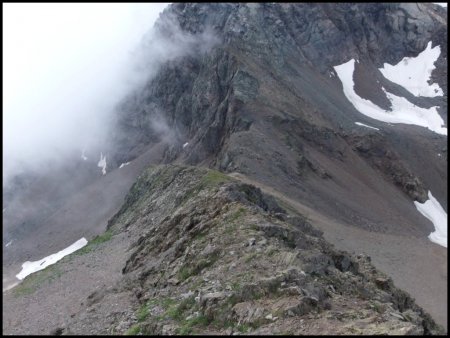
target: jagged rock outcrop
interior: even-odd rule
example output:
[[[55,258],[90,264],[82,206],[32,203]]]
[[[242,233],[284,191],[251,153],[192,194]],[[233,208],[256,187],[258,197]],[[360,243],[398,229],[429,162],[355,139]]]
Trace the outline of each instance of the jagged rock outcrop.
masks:
[[[68,322],[64,332],[78,334],[83,324],[94,329],[95,333],[122,332],[149,334],[228,334],[234,333],[269,334],[321,334],[325,333],[394,334],[436,334],[441,330],[408,294],[396,288],[390,280],[371,265],[369,257],[362,255],[355,256],[335,250],[304,217],[290,215],[270,196],[263,194],[258,188],[240,183],[218,172],[197,168],[170,165],[150,168],[141,175],[130,191],[123,206],[109,224],[109,230],[116,234],[126,231],[129,237],[130,248],[126,262],[122,269],[123,277],[114,287],[116,291],[102,290],[91,296],[84,311],[91,309],[101,318],[94,322],[90,317],[75,316]],[[108,299],[132,289],[130,296],[135,313],[134,325],[130,314],[123,315],[111,324],[102,319],[108,317]]]

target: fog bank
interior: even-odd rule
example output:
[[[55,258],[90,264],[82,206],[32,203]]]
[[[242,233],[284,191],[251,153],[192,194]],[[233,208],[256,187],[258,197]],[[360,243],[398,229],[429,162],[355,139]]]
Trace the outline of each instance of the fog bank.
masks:
[[[136,77],[133,58],[144,34],[150,30],[166,3],[153,4],[103,3],[62,3],[56,4],[8,3],[3,5],[3,71],[3,133],[3,173],[4,185],[11,176],[26,170],[38,171],[41,167],[77,153],[80,159],[82,150],[100,141],[108,131],[112,109],[136,83]]]

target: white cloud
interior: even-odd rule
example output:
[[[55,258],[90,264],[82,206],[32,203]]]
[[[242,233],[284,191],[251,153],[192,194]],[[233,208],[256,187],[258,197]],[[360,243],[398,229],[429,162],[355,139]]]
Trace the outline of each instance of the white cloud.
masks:
[[[167,4],[120,3],[7,3],[3,5],[3,83],[4,179],[24,167],[36,167],[71,151],[78,151],[95,142],[102,132],[107,133],[106,119],[112,108],[127,90],[129,83],[130,56],[144,34],[148,31]]]

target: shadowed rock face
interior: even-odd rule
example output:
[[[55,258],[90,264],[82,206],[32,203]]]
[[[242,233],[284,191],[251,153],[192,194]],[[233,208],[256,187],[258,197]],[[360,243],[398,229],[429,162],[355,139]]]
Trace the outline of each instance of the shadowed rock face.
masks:
[[[442,205],[446,205],[446,138],[421,128],[407,125],[390,125],[369,119],[355,110],[343,94],[340,81],[336,78],[332,68],[353,58],[360,60],[355,74],[356,92],[387,109],[389,102],[381,89],[381,85],[425,108],[437,104],[445,121],[447,112],[446,74],[447,36],[443,33],[447,18],[446,11],[431,4],[175,4],[165,11],[156,25],[162,35],[170,36],[173,23],[179,25],[180,29],[195,35],[211,30],[221,42],[203,53],[188,56],[165,65],[155,78],[123,102],[119,115],[119,131],[115,137],[117,163],[138,156],[139,149],[161,137],[150,125],[156,115],[163,117],[175,134],[174,145],[167,150],[164,161],[206,165],[228,172],[238,171],[289,193],[332,216],[354,225],[359,225],[353,220],[363,218],[368,223],[377,223],[380,231],[402,232],[406,226],[413,232],[425,234],[431,230],[428,222],[413,215],[412,209],[405,206],[415,200],[423,202],[427,199],[427,190],[433,191]],[[430,40],[441,47],[441,53],[432,76],[445,91],[444,97],[416,98],[384,78],[378,70],[385,62],[395,64],[406,56],[414,56],[422,51]],[[360,204],[370,204],[372,200],[390,200],[394,191],[400,192],[398,206],[374,205],[372,215]],[[383,216],[387,207],[402,220],[394,224]],[[356,126],[357,120],[382,128],[380,132]],[[370,192],[358,196],[351,188],[361,184]],[[143,121],[138,128],[131,127],[136,120]],[[334,200],[340,205],[331,210],[329,206]],[[184,149],[181,145],[188,141],[189,145]],[[379,84],[373,81],[373,77],[381,80]]]

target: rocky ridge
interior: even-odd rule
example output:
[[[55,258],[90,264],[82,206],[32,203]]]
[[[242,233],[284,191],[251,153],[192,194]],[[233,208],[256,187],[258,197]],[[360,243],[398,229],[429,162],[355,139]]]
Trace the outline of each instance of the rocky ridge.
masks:
[[[364,117],[346,100],[332,67],[353,58],[358,60],[354,76],[356,93],[387,109],[387,99],[381,95],[381,86],[423,107],[438,105],[440,114],[447,122],[447,11],[431,4],[172,4],[162,15],[157,26],[162,35],[174,35],[173,26],[194,36],[212,32],[219,42],[164,64],[154,78],[128,97],[119,108],[118,128],[108,155],[108,173],[92,186],[92,177],[73,180],[74,186],[85,185],[97,194],[96,202],[82,191],[77,198],[95,207],[113,196],[117,202],[147,162],[174,163],[211,167],[226,173],[238,173],[273,188],[330,218],[365,231],[425,240],[434,227],[416,211],[412,201],[426,201],[428,189],[447,209],[447,138],[415,126],[386,124]],[[216,173],[194,188],[206,171],[176,167],[147,171],[133,189],[120,213],[109,224],[110,231],[94,240],[90,250],[26,280],[11,303],[12,312],[5,311],[4,332],[25,333],[176,333],[216,332],[305,333],[362,333],[440,333],[430,318],[404,293],[393,287],[389,278],[373,270],[365,255],[353,256],[333,250],[301,215],[289,216],[254,188],[244,187]],[[444,90],[444,97],[416,98],[397,85],[383,78],[378,69],[384,62],[396,63],[406,56],[416,56],[429,42],[442,48],[432,78]],[[408,274],[411,284],[400,284],[424,304],[425,299],[436,320],[447,323],[442,304],[446,297],[447,269],[435,265],[424,284],[422,271],[404,257],[400,259],[381,241],[373,254],[391,266],[407,266],[417,274]],[[62,232],[79,236],[104,227],[104,219],[88,218],[84,229],[73,220],[88,209],[77,209],[70,200],[62,207],[52,204],[39,219],[33,210],[19,220],[25,230],[30,218],[35,228],[53,222],[52,235]],[[436,248],[424,246],[415,253],[432,266],[438,254]],[[72,229],[58,229],[67,209],[72,211]],[[20,258],[12,251],[17,264],[41,254],[24,252]],[[54,204],[54,196],[73,196],[72,192],[55,190],[49,198]],[[355,126],[355,120],[377,127],[379,131]],[[209,179],[226,183],[208,191]],[[167,129],[173,134],[169,144],[163,143]],[[155,128],[154,120],[164,122],[168,129]],[[287,294],[295,294],[296,304],[287,302]],[[252,296],[240,296],[239,284]],[[77,290],[67,287],[80,277]],[[130,161],[130,166],[114,171],[120,164]],[[219,240],[225,239],[233,249],[228,250]],[[293,317],[284,310],[297,306]],[[251,267],[251,279],[242,277]],[[208,243],[217,254],[208,254]],[[319,270],[313,272],[310,257]],[[400,278],[390,271],[398,286]],[[146,191],[151,186],[159,195]],[[93,161],[97,176],[102,175]],[[233,268],[232,257],[239,263]],[[158,156],[151,152],[158,147]],[[124,186],[115,190],[118,182]]]
[[[443,332],[427,313],[417,306],[409,295],[394,286],[392,280],[374,268],[365,254],[352,255],[335,249],[323,239],[321,231],[299,214],[290,214],[273,198],[253,186],[241,183],[224,174],[206,169],[173,165],[151,167],[144,171],[132,187],[120,211],[109,221],[106,241],[93,240],[95,249],[67,257],[57,264],[31,276],[11,292],[18,297],[32,297],[35,291],[20,293],[38,279],[42,279],[50,268],[68,272],[67,266],[80,266],[78,260],[95,261],[94,257],[114,261],[104,250],[115,247],[129,247],[108,284],[79,299],[82,303],[74,314],[65,313],[57,327],[47,328],[54,334],[79,334],[88,332],[98,334],[335,334],[434,334]],[[81,265],[76,275],[90,274],[91,267]],[[51,284],[59,283],[57,275],[40,288],[51,288]]]

